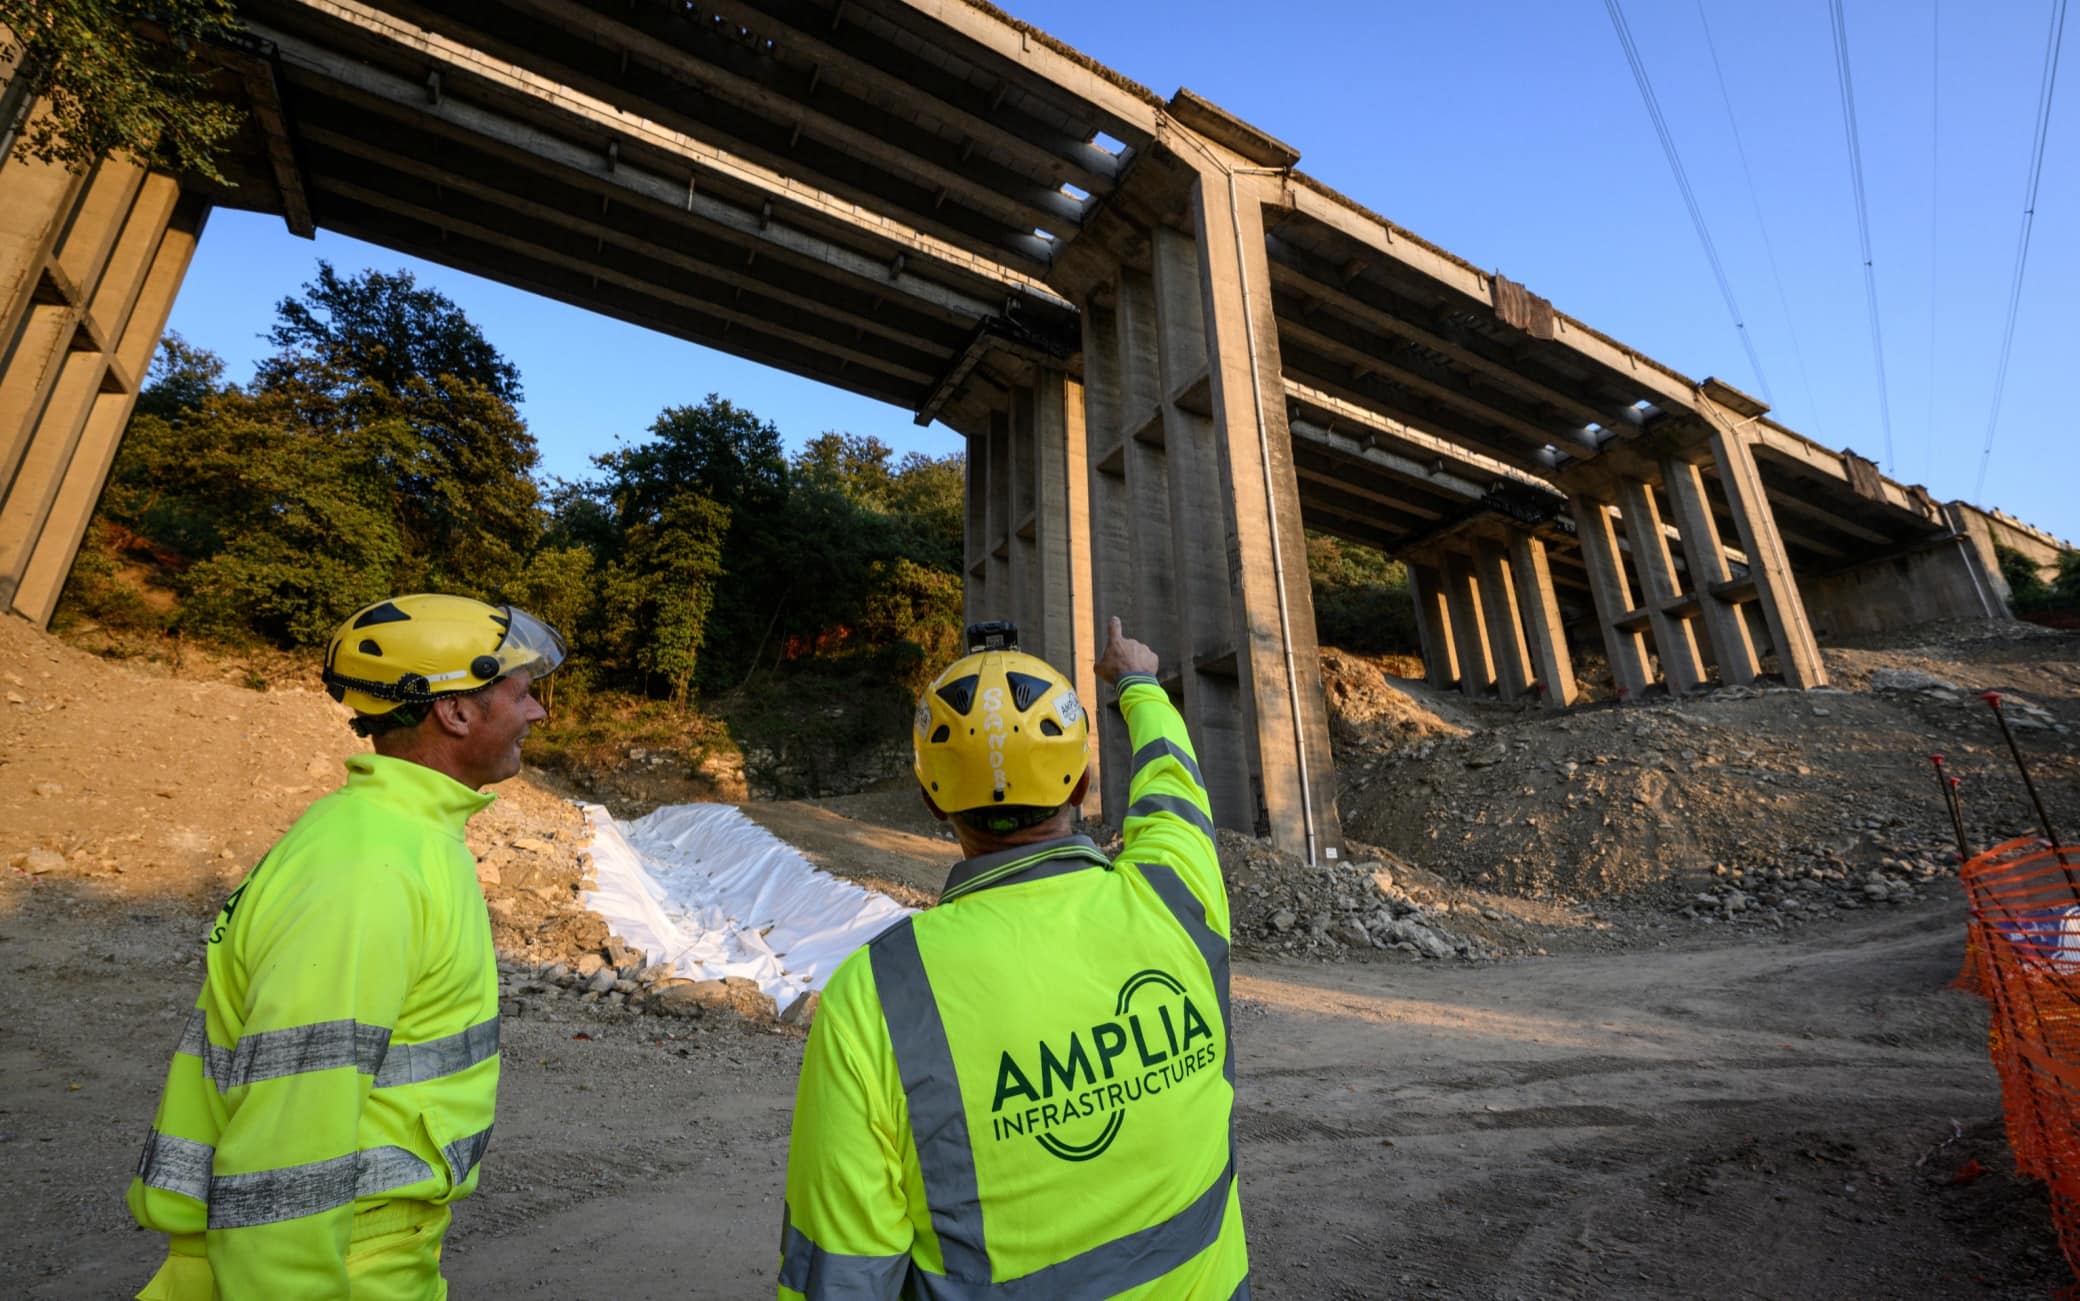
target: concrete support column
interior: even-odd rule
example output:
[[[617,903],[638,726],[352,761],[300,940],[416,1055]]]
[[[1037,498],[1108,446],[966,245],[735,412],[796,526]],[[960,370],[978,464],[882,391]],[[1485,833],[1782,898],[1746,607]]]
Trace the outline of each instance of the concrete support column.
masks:
[[[1189,396],[1192,384],[1204,381],[1208,366],[1198,251],[1189,236],[1162,226],[1150,232],[1158,339],[1160,409],[1169,490],[1168,513],[1174,567],[1173,598],[1181,651],[1177,666],[1182,709],[1206,783],[1215,823],[1236,828],[1254,828],[1257,801],[1251,779],[1251,741],[1234,643],[1234,625],[1226,549],[1208,542],[1227,536],[1227,510],[1213,425],[1202,398]]]
[[[1826,685],[1826,673],[1746,434],[1736,431],[1724,410],[1710,410],[1711,449],[1756,590],[1756,599],[1776,651],[1780,672],[1788,684],[1805,689]]]
[[[1039,633],[1037,622],[1039,616],[1035,502],[1036,449],[1034,395],[1030,388],[1015,387],[1010,396],[1008,513],[1006,534],[1008,583],[1005,616],[1019,624],[1022,637]]]
[[[1505,702],[1514,702],[1528,693],[1535,677],[1519,613],[1519,606],[1506,549],[1499,543],[1485,538],[1475,542],[1475,563],[1483,615],[1498,693]]]
[[[1442,561],[1445,595],[1459,668],[1459,688],[1468,697],[1480,697],[1495,685],[1495,675],[1491,656],[1480,585],[1469,556],[1454,553],[1445,555]]]
[[[1671,692],[1679,694],[1697,690],[1704,684],[1704,672],[1690,619],[1669,610],[1681,597],[1662,519],[1650,484],[1629,477],[1618,485],[1629,549],[1643,589],[1643,600],[1665,680]]]
[[[1180,630],[1171,521],[1171,492],[1162,405],[1163,395],[1158,347],[1159,332],[1153,285],[1148,276],[1123,268],[1116,287],[1115,332],[1118,362],[1117,381],[1122,440],[1121,445],[1129,511],[1127,523],[1133,581],[1137,590],[1138,622],[1129,633],[1153,647],[1168,671],[1183,662],[1187,653]]]
[[[1101,712],[1093,664],[1096,657],[1089,482],[1083,387],[1060,370],[1042,369],[1031,395],[1036,452],[1035,489],[1036,607],[1029,646],[1071,680],[1087,712],[1094,718]],[[1099,819],[1104,813],[1100,756],[1094,755],[1091,788],[1084,807],[1085,816]]]
[[[1698,465],[1672,456],[1662,461],[1663,478],[1700,614],[1723,685],[1746,685],[1753,682],[1759,670],[1758,658],[1737,604],[1726,600],[1718,591],[1731,578],[1722,542]]]
[[[1634,612],[1629,583],[1622,567],[1616,536],[1607,503],[1578,493],[1570,496],[1570,511],[1574,518],[1609,664],[1620,699],[1639,699],[1649,682],[1646,652],[1638,627],[1619,624]]]
[[[988,468],[985,525],[985,554],[986,584],[990,605],[982,617],[988,619],[1013,618],[1010,566],[1011,492],[1013,473],[1011,453],[1010,412],[1003,410],[991,410],[988,420]]]
[[[988,562],[989,439],[986,431],[966,437],[963,594],[963,619],[966,624],[984,619],[991,600],[988,584]]]
[[[1194,230],[1200,252],[1203,313],[1209,355],[1211,414],[1226,495],[1233,503],[1229,541],[1238,672],[1256,743],[1256,761],[1270,836],[1279,847],[1304,854],[1311,863],[1343,852],[1311,599],[1262,216],[1262,204],[1278,197],[1264,188],[1265,178],[1232,174],[1204,164],[1193,185]]]
[[[1410,563],[1407,569],[1427,682],[1441,689],[1449,689],[1458,682],[1459,672],[1449,615],[1444,596],[1444,580],[1438,569],[1431,565]]]
[[[181,198],[176,181],[123,164],[103,163],[90,183],[77,187],[60,232],[46,247],[16,318],[5,322],[7,348],[0,356],[0,608],[10,608],[41,626],[51,617],[103,487],[150,360],[207,215],[204,202]]]
[[[1091,611],[1094,630],[1115,614],[1131,628],[1141,626],[1141,609],[1136,596],[1128,524],[1130,514],[1120,416],[1117,317],[1111,307],[1086,301],[1082,312],[1085,428],[1089,446],[1089,543],[1095,600]],[[1130,769],[1127,733],[1119,711],[1094,697],[1089,703],[1099,739],[1097,761],[1101,767],[1093,783],[1103,810],[1125,810]]]
[[[1543,700],[1547,708],[1564,709],[1574,704],[1578,695],[1573,668],[1543,540],[1531,533],[1512,534],[1509,547],[1511,568],[1534,672],[1544,689]]]

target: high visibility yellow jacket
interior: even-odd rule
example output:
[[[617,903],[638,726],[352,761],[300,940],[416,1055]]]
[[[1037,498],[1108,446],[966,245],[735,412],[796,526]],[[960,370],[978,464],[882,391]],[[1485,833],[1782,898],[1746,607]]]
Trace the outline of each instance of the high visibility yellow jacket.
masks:
[[[180,1272],[188,1284],[159,1283],[157,1295],[186,1295],[205,1276],[225,1298],[345,1297],[357,1215],[399,1200],[440,1206],[469,1194],[491,1130],[498,1073],[497,973],[486,907],[463,835],[466,821],[493,801],[428,767],[374,755],[350,757],[346,785],[314,803],[228,898],[208,932],[204,986],[176,1051],[128,1201],[139,1225],[174,1235],[165,1277]],[[429,1257],[425,1296],[440,1294],[436,1254]]]
[[[1231,1133],[1234,1067],[1228,1010],[1228,910],[1203,783],[1182,721],[1153,678],[1129,674],[1118,683],[1134,755],[1123,850],[1113,863],[1081,835],[964,861],[952,871],[939,906],[888,929],[834,972],[823,994],[799,1079],[787,1176],[780,1297],[1228,1298],[1247,1295],[1247,1265]]]

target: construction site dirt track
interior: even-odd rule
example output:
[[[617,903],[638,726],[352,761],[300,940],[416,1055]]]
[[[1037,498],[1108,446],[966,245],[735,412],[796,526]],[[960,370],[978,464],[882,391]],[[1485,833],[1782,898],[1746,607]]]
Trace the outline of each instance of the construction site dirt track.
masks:
[[[1979,1001],[1949,987],[1962,953],[1962,906],[1952,883],[1909,902],[1843,912],[1830,925],[1743,931],[1728,923],[1640,931],[1621,952],[1554,946],[1556,957],[1417,962],[1382,948],[1333,964],[1245,954],[1233,975],[1240,1100],[1235,1125],[1257,1296],[1272,1297],[2041,1296],[2065,1280],[2040,1189],[2012,1175]],[[352,746],[322,729],[330,705],[214,684],[172,683],[169,710],[104,720],[136,674],[13,630],[0,636],[0,666],[27,679],[0,711],[0,797],[20,861],[0,876],[0,1151],[16,1189],[0,1296],[124,1297],[148,1276],[161,1245],[131,1226],[120,1199],[195,985],[197,938],[219,890],[312,795],[322,750]],[[720,1017],[666,1021],[556,1000],[506,1024],[499,1124],[478,1195],[459,1207],[446,1268],[455,1296],[745,1297],[771,1294],[799,1033]],[[16,716],[66,692],[81,724],[72,749]],[[866,826],[857,863],[887,862],[916,827]],[[799,809],[774,819],[816,820],[828,856],[845,858],[843,822]],[[94,777],[112,747],[149,769],[117,783]],[[889,879],[928,882],[930,844]],[[186,803],[205,780],[216,810]]]

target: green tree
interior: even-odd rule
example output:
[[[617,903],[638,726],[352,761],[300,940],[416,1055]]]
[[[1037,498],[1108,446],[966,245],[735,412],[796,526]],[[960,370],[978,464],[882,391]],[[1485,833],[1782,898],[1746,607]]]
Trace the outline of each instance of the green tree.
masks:
[[[876,436],[827,432],[809,441],[791,463],[795,483],[838,494],[858,506],[878,510],[890,508],[895,478],[890,462],[894,450]]]
[[[699,492],[684,489],[665,500],[655,516],[627,529],[620,556],[609,566],[603,588],[606,645],[635,671],[663,678],[675,706],[685,707],[709,632],[709,620],[723,573],[724,544],[730,525],[728,510]]]
[[[1419,644],[1405,567],[1368,546],[1310,532],[1307,536],[1308,563],[1318,639],[1323,644],[1363,653],[1415,653]]]
[[[576,637],[581,626],[590,624],[596,604],[596,577],[593,551],[583,546],[544,546],[536,550],[507,589],[511,601],[556,628],[567,640]],[[544,708],[554,708],[554,694],[559,675],[553,675],[541,684]]]
[[[0,0],[0,65],[15,65],[20,99],[0,98],[10,120],[0,121],[0,158],[22,112],[37,99],[47,100],[48,110],[29,115],[12,147],[33,159],[81,169],[113,153],[176,171],[191,171],[223,183],[215,158],[241,124],[243,114],[209,95],[210,66],[199,54],[205,42],[233,37],[236,26],[231,0]]]
[[[306,377],[313,360],[321,361],[333,382],[351,388],[371,381],[394,393],[416,378],[442,388],[448,377],[484,388],[509,405],[522,400],[518,369],[496,349],[457,304],[436,290],[419,287],[411,272],[385,273],[371,269],[343,278],[328,261],[319,260],[317,278],[302,287],[301,298],[284,298],[277,303],[277,321],[267,336],[279,351],[261,364],[260,383],[265,387]]]

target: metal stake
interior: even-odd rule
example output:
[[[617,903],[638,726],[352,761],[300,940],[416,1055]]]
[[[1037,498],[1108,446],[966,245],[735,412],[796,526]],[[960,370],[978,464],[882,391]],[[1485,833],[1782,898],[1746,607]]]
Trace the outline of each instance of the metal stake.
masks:
[[[2045,835],[2048,844],[2054,851],[2070,885],[2080,894],[2080,880],[2076,880],[2071,866],[2067,861],[2056,833],[2034,785],[2025,761],[2006,721],[2002,707],[2002,694],[1996,691],[1986,691],[1981,697],[1992,709],[2020,773]]]

